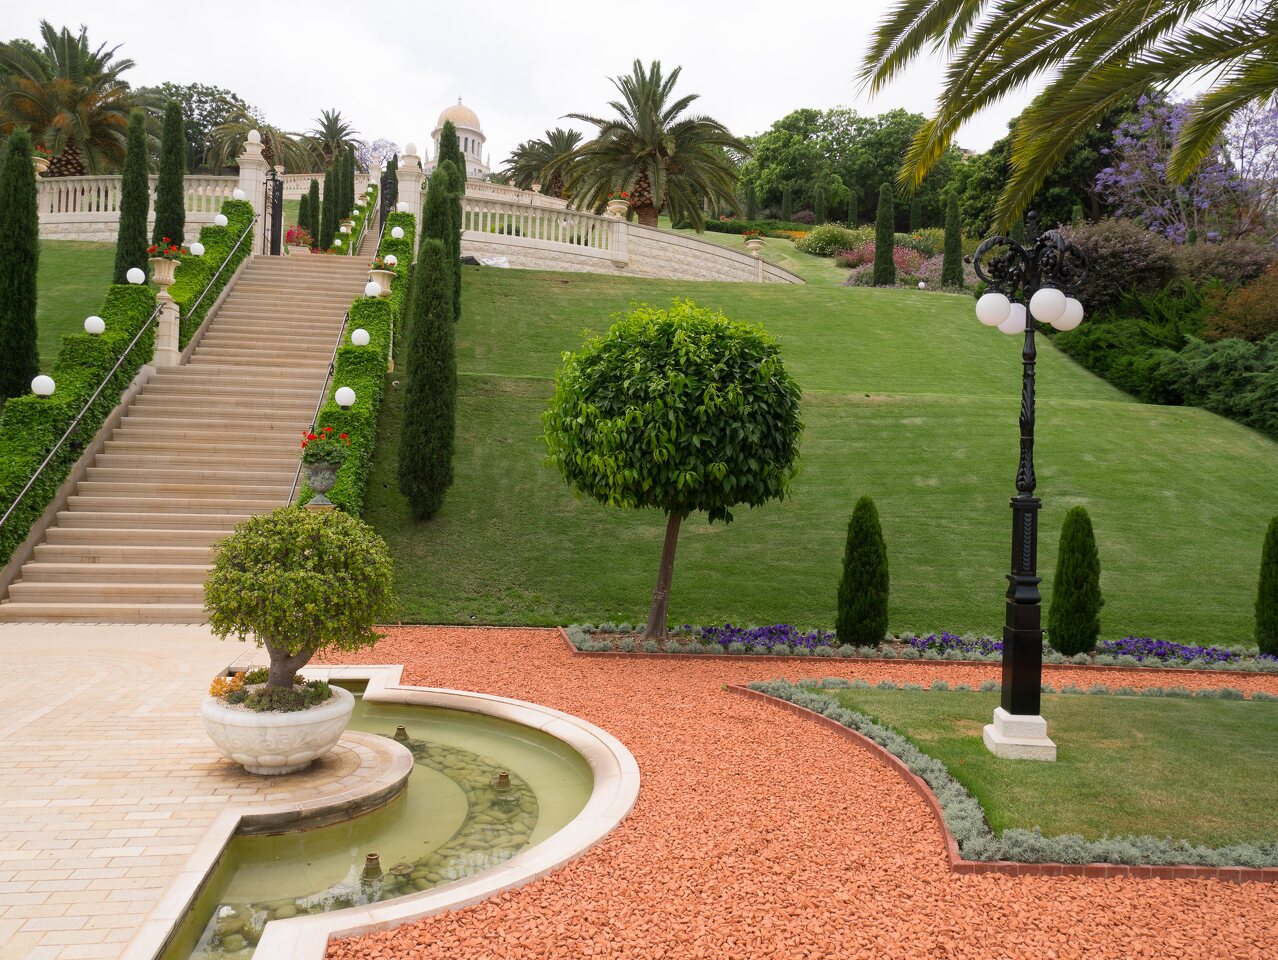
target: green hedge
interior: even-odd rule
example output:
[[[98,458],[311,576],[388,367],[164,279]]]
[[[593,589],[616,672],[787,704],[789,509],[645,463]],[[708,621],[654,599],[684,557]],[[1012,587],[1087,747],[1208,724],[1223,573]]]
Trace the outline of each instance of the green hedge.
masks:
[[[0,515],[8,509],[31,476],[141,328],[156,311],[156,293],[149,286],[112,285],[99,313],[106,323],[105,333],[96,337],[83,333],[66,335],[50,374],[56,383],[55,393],[46,399],[29,394],[8,400],[0,420]],[[54,496],[87,443],[100,428],[142,366],[153,358],[155,329],[152,325],[82,419],[76,435],[68,440],[5,525],[0,528],[0,563],[7,562]]]
[[[392,328],[398,340],[410,278],[415,219],[412,214],[395,212],[389,216],[379,255],[395,254],[398,261],[389,298],[357,298],[350,308],[346,345],[339,348],[327,399],[318,416],[316,427],[332,426],[337,433],[347,433],[352,443],[347,458],[338,471],[335,484],[327,495],[332,502],[351,515],[362,514],[376,438],[379,410],[387,378],[387,365],[390,354]],[[333,399],[334,392],[341,386],[353,388],[357,402],[348,410],[340,409]],[[370,343],[364,347],[349,345],[349,332],[361,327],[370,333]],[[315,495],[308,485],[303,485],[297,501],[303,505]],[[400,240],[391,239],[388,231],[392,225],[403,226],[406,236]]]
[[[180,306],[179,348],[185,348],[219,294],[244,259],[252,253],[252,225],[254,213],[250,202],[230,200],[224,202],[221,211],[228,218],[228,226],[222,227],[212,224],[203,226],[198,239],[206,247],[203,256],[184,256],[168,292]],[[218,277],[213,287],[193,311],[192,306],[245,231],[251,235],[236,249],[231,261]]]

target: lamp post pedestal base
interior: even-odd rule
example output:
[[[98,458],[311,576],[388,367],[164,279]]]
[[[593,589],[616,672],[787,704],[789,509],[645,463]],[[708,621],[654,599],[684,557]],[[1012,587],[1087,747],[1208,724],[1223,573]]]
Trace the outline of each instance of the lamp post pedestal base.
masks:
[[[984,727],[984,742],[988,750],[996,756],[1007,759],[1024,759],[1046,761],[1056,761],[1056,745],[1047,735],[1047,725],[1045,719],[1038,715],[1016,715],[1008,713],[1003,707],[997,707],[994,712],[994,722]]]

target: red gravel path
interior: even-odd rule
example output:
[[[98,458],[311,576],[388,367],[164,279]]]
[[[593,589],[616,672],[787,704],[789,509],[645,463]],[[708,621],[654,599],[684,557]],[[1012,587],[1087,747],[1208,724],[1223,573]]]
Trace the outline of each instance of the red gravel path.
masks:
[[[406,683],[469,689],[531,700],[581,716],[618,736],[636,756],[643,778],[638,802],[629,819],[594,850],[548,877],[477,906],[329,946],[332,960],[403,958],[498,960],[583,957],[688,960],[943,958],[1063,960],[1067,958],[1278,958],[1278,888],[1271,884],[1118,879],[965,877],[947,871],[938,829],[923,803],[891,771],[833,734],[768,706],[723,692],[723,683],[818,676],[975,684],[997,676],[997,666],[902,663],[655,661],[573,658],[554,631],[469,628],[396,628],[374,650],[344,662],[404,663]],[[1278,678],[1172,674],[1087,674],[1074,668],[1046,669],[1051,684],[1228,686],[1278,693]]]

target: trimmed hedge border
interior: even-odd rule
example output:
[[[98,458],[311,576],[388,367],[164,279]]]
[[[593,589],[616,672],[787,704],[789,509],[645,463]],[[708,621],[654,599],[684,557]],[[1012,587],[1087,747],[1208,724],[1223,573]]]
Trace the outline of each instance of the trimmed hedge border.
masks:
[[[941,830],[951,872],[962,874],[995,873],[1016,876],[1078,876],[1090,878],[1127,877],[1153,879],[1214,879],[1226,882],[1278,882],[1278,840],[1269,845],[1240,844],[1219,849],[1145,836],[1110,838],[1094,841],[1071,835],[1045,837],[1037,830],[1008,829],[998,838],[990,831],[979,803],[949,773],[942,763],[922,752],[896,731],[839,705],[833,698],[812,693],[783,680],[726,687],[729,693],[768,704],[821,725],[863,748],[904,780],[928,806]],[[1229,865],[1239,859],[1259,865]]]
[[[787,650],[783,652],[763,651],[756,653],[711,653],[711,645],[697,643],[679,644],[677,652],[670,650],[668,641],[666,650],[639,649],[638,641],[634,650],[598,650],[582,644],[595,644],[590,635],[597,632],[589,625],[574,624],[561,629],[565,641],[573,652],[583,657],[642,657],[660,659],[682,659],[691,657],[731,661],[769,659],[796,660],[833,659],[842,662],[877,662],[932,663],[940,665],[1000,665],[1001,657],[972,654],[965,658],[945,658],[925,655],[899,656],[892,649],[842,646],[818,648],[820,652]],[[1278,673],[1278,664],[1256,663],[1250,670],[1223,666],[1215,663],[1150,665],[1148,661],[1142,663],[1130,657],[1106,657],[1109,662],[1101,663],[1086,657],[1065,657],[1045,646],[1043,665],[1049,667],[1074,667],[1097,671],[1133,671],[1202,673],[1207,672],[1229,676],[1251,676]]]
[[[250,202],[230,200],[223,203],[221,211],[229,221],[225,228],[210,223],[200,230],[199,241],[206,247],[203,256],[184,256],[168,291],[180,308],[179,349],[184,349],[240,263],[251,254],[253,245],[252,228],[254,212]],[[250,235],[238,247],[210,290],[192,311],[196,301],[245,233]]]
[[[379,411],[386,384],[393,330],[397,340],[411,277],[412,241],[415,219],[412,214],[395,212],[388,216],[378,255],[396,254],[398,260],[390,296],[386,298],[357,297],[349,311],[348,331],[363,327],[371,338],[367,346],[357,347],[347,342],[338,348],[328,396],[318,415],[316,427],[332,426],[337,432],[349,434],[351,444],[347,458],[338,470],[334,486],[326,496],[340,508],[353,516],[362,515],[376,439]],[[336,389],[343,386],[354,389],[357,402],[348,410],[340,409],[333,398]],[[304,506],[315,495],[308,485],[303,484],[296,501]],[[389,229],[396,225],[404,227],[406,236],[401,241],[390,238]]]

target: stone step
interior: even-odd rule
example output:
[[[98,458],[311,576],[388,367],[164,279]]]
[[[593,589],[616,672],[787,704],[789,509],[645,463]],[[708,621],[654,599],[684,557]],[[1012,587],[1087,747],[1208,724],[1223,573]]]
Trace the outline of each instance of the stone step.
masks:
[[[209,362],[205,363],[190,363],[180,368],[181,373],[165,374],[156,373],[151,382],[160,383],[178,383],[195,386],[211,385],[257,387],[288,389],[318,389],[318,384],[311,373],[285,369],[277,370],[248,369]]]
[[[116,467],[96,465],[86,469],[86,482],[125,483],[141,482],[174,483],[207,481],[215,483],[230,482],[253,484],[282,484],[286,487],[291,484],[294,476],[294,470],[255,470],[237,466],[199,468],[194,466],[189,468],[154,466],[139,469],[140,465]]]
[[[243,345],[247,338],[254,347],[288,350],[298,346],[321,346],[330,354],[337,338],[338,327],[336,323],[332,328],[324,331],[325,336],[314,335],[300,338],[267,326],[259,332],[253,332],[216,328],[212,330],[202,339],[201,344],[208,345]]]
[[[189,495],[158,498],[142,496],[72,494],[67,499],[68,511],[74,513],[85,512],[95,514],[117,513],[131,514],[147,510],[154,515],[179,516],[196,515],[200,516],[233,515],[242,517],[249,514],[266,512],[282,506],[287,490],[283,490],[281,497],[265,496],[254,497]]]
[[[235,338],[230,341],[201,342],[194,355],[206,360],[224,357],[230,362],[239,363],[251,360],[255,366],[267,361],[270,366],[284,369],[306,368],[316,364],[328,365],[333,351],[333,343],[324,344],[320,342],[270,345],[246,342],[246,338]]]
[[[203,582],[189,583],[115,582],[102,583],[31,582],[23,580],[10,584],[9,597],[13,603],[44,603],[97,601],[115,603],[133,602],[158,603],[173,602],[195,604],[203,602]]]
[[[162,549],[167,547],[209,549],[217,541],[231,533],[229,528],[212,528],[206,527],[176,528],[171,526],[146,528],[110,527],[51,527],[47,533],[47,544],[53,546],[154,549]]]
[[[299,418],[293,415],[276,413],[273,406],[263,404],[263,408],[249,416],[229,423],[214,417],[181,416],[181,413],[191,414],[195,410],[174,411],[170,408],[165,415],[157,415],[161,412],[157,407],[155,416],[139,416],[131,410],[121,421],[122,428],[140,427],[147,429],[180,430],[194,437],[208,435],[210,431],[228,433],[232,435],[243,435],[250,430],[259,434],[270,434],[273,440],[277,434],[287,434],[290,438],[309,425],[309,421],[299,426]]]
[[[148,470],[183,469],[247,470],[295,471],[299,458],[291,451],[251,456],[239,450],[234,457],[226,456],[213,459],[206,453],[192,452],[187,445],[179,445],[179,449],[169,452],[154,450],[144,453],[105,451],[94,459],[94,467]]]
[[[282,503],[288,492],[293,477],[275,483],[238,482],[232,479],[169,480],[145,476],[126,481],[83,480],[76,486],[77,496],[92,497],[127,497],[131,498],[188,497],[214,499],[241,497],[254,500],[270,500]]]
[[[0,620],[36,622],[123,623],[204,623],[208,620],[201,603],[160,602],[106,603],[47,602],[23,603],[10,601],[0,604]]]
[[[249,348],[235,352],[199,347],[193,356],[193,362],[209,362],[220,366],[265,368],[276,369],[287,366],[290,371],[311,374],[320,371],[321,380],[329,365],[329,354],[317,353],[291,363],[282,363],[283,357],[279,355],[257,355]]]
[[[245,427],[219,424],[217,428],[208,427],[203,430],[132,425],[118,428],[108,443],[131,443],[137,445],[167,444],[199,449],[215,443],[228,453],[242,447],[251,452],[290,453],[296,456],[300,451],[300,436],[292,437],[290,431],[277,434],[257,434]]]
[[[38,561],[23,565],[21,572],[21,583],[85,583],[100,584],[104,583],[182,585],[198,584],[202,586],[211,567],[207,560],[201,563],[181,564],[94,562],[87,563]]]
[[[144,530],[148,529],[165,530],[221,530],[223,536],[227,535],[238,522],[253,514],[247,513],[161,513],[152,511],[147,513],[105,512],[93,512],[86,510],[68,510],[57,513],[58,526],[62,528],[90,528],[100,530]]]
[[[195,565],[203,569],[210,564],[214,552],[213,547],[201,545],[181,546],[154,544],[63,544],[46,543],[35,546],[33,554],[34,560],[39,563],[94,564],[157,564],[165,566]]]

